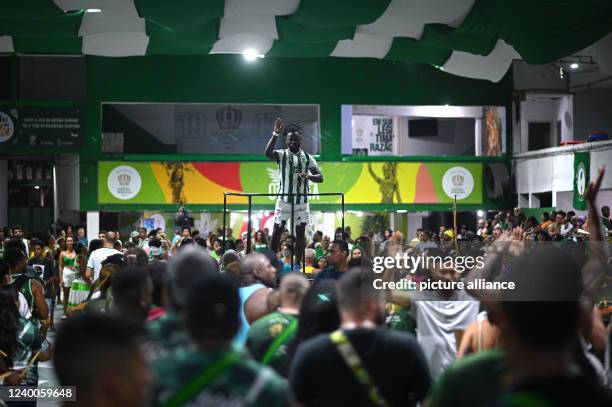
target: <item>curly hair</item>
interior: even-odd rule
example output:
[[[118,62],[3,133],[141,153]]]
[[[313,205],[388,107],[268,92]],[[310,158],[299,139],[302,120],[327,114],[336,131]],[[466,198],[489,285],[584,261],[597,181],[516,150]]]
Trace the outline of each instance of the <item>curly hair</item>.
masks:
[[[296,123],[289,123],[284,127],[283,134],[285,136],[286,136],[290,133],[296,134],[297,135],[301,138],[303,137],[303,128],[300,124]]]

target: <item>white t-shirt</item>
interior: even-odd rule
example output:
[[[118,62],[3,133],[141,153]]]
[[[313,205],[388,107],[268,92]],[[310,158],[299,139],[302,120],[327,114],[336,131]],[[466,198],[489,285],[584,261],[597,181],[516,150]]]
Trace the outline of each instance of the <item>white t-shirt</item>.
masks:
[[[455,331],[466,329],[470,323],[476,320],[479,312],[479,302],[470,297],[464,290],[454,292],[450,300],[443,300],[438,291],[420,291],[414,292],[411,310],[417,321],[417,339],[422,348],[433,378],[437,378],[455,360],[459,344],[456,343]]]
[[[19,313],[22,317],[26,319],[30,319],[31,318],[31,314],[29,306],[25,297],[21,292],[18,292],[19,306]]]
[[[94,276],[93,281],[97,280],[99,276],[102,266],[102,262],[108,258],[109,256],[117,254],[121,254],[121,252],[111,248],[104,247],[93,251],[90,256],[87,264],[87,268],[90,268],[94,270]]]

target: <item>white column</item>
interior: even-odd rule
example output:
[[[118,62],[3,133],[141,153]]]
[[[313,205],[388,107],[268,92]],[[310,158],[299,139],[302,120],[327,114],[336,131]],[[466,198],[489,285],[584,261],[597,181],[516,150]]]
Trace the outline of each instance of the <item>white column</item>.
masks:
[[[0,160],[0,227],[9,226],[8,223],[8,162],[5,160]]]
[[[475,134],[475,156],[481,156],[483,155],[482,146],[482,120],[481,118],[477,118],[474,120],[475,124],[474,130]]]
[[[98,211],[88,211],[86,217],[86,229],[87,237],[88,241],[98,238],[99,228],[99,221],[100,219]]]

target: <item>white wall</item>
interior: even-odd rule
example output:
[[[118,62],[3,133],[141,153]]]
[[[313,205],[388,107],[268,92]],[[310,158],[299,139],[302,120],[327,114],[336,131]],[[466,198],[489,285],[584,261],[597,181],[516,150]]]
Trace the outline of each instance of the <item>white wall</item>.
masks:
[[[0,227],[9,226],[7,223],[8,221],[8,162],[5,160],[0,160]]]
[[[519,135],[514,135],[513,140],[521,142],[518,146],[514,145],[514,152],[524,152],[528,151],[528,126],[529,122],[547,122],[551,124],[550,145],[556,147],[557,131],[556,121],[561,121],[561,141],[566,141],[573,140],[573,104],[572,95],[567,95],[553,94],[549,95],[541,94],[528,94],[525,101],[520,102],[520,124],[513,126],[515,133],[518,129]]]
[[[608,169],[602,183],[602,190],[609,190],[601,195],[608,198],[608,205],[612,196],[612,142],[590,143],[574,146],[552,148],[529,153],[514,155],[514,171],[516,182],[517,194],[529,194],[549,192],[553,192],[553,205],[563,209],[569,209],[565,195],[559,192],[567,192],[571,194],[573,190],[573,179],[574,151],[586,151],[590,149],[590,176],[593,180],[600,166],[605,164]],[[538,207],[532,201],[529,207]],[[571,206],[571,198],[569,201]]]
[[[580,92],[574,93],[574,135],[576,140],[585,140],[589,132],[594,131],[606,131],[612,137],[612,90],[606,89]]]
[[[57,198],[56,207],[56,212],[62,221],[78,224],[79,220],[80,200],[79,202],[80,190],[79,165],[79,155],[59,157],[56,161],[55,169],[56,181],[56,194]]]

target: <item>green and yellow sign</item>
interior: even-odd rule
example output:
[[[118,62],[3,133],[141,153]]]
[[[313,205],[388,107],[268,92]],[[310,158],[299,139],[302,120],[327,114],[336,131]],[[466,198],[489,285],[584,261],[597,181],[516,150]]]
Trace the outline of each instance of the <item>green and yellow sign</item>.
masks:
[[[170,204],[183,202],[189,204],[223,204],[223,192],[278,193],[278,166],[272,162],[99,162],[98,200],[100,204]],[[364,163],[324,162],[319,165],[325,180],[320,184],[310,183],[311,193],[344,192],[346,204],[435,204],[452,203],[454,196],[459,204],[479,204],[483,203],[482,174],[482,163],[442,162],[438,163],[406,162],[376,162]],[[342,199],[338,196],[311,197],[311,203],[338,203]],[[252,201],[258,204],[275,202],[275,197],[258,197]],[[246,203],[246,197],[228,197],[228,203]]]

